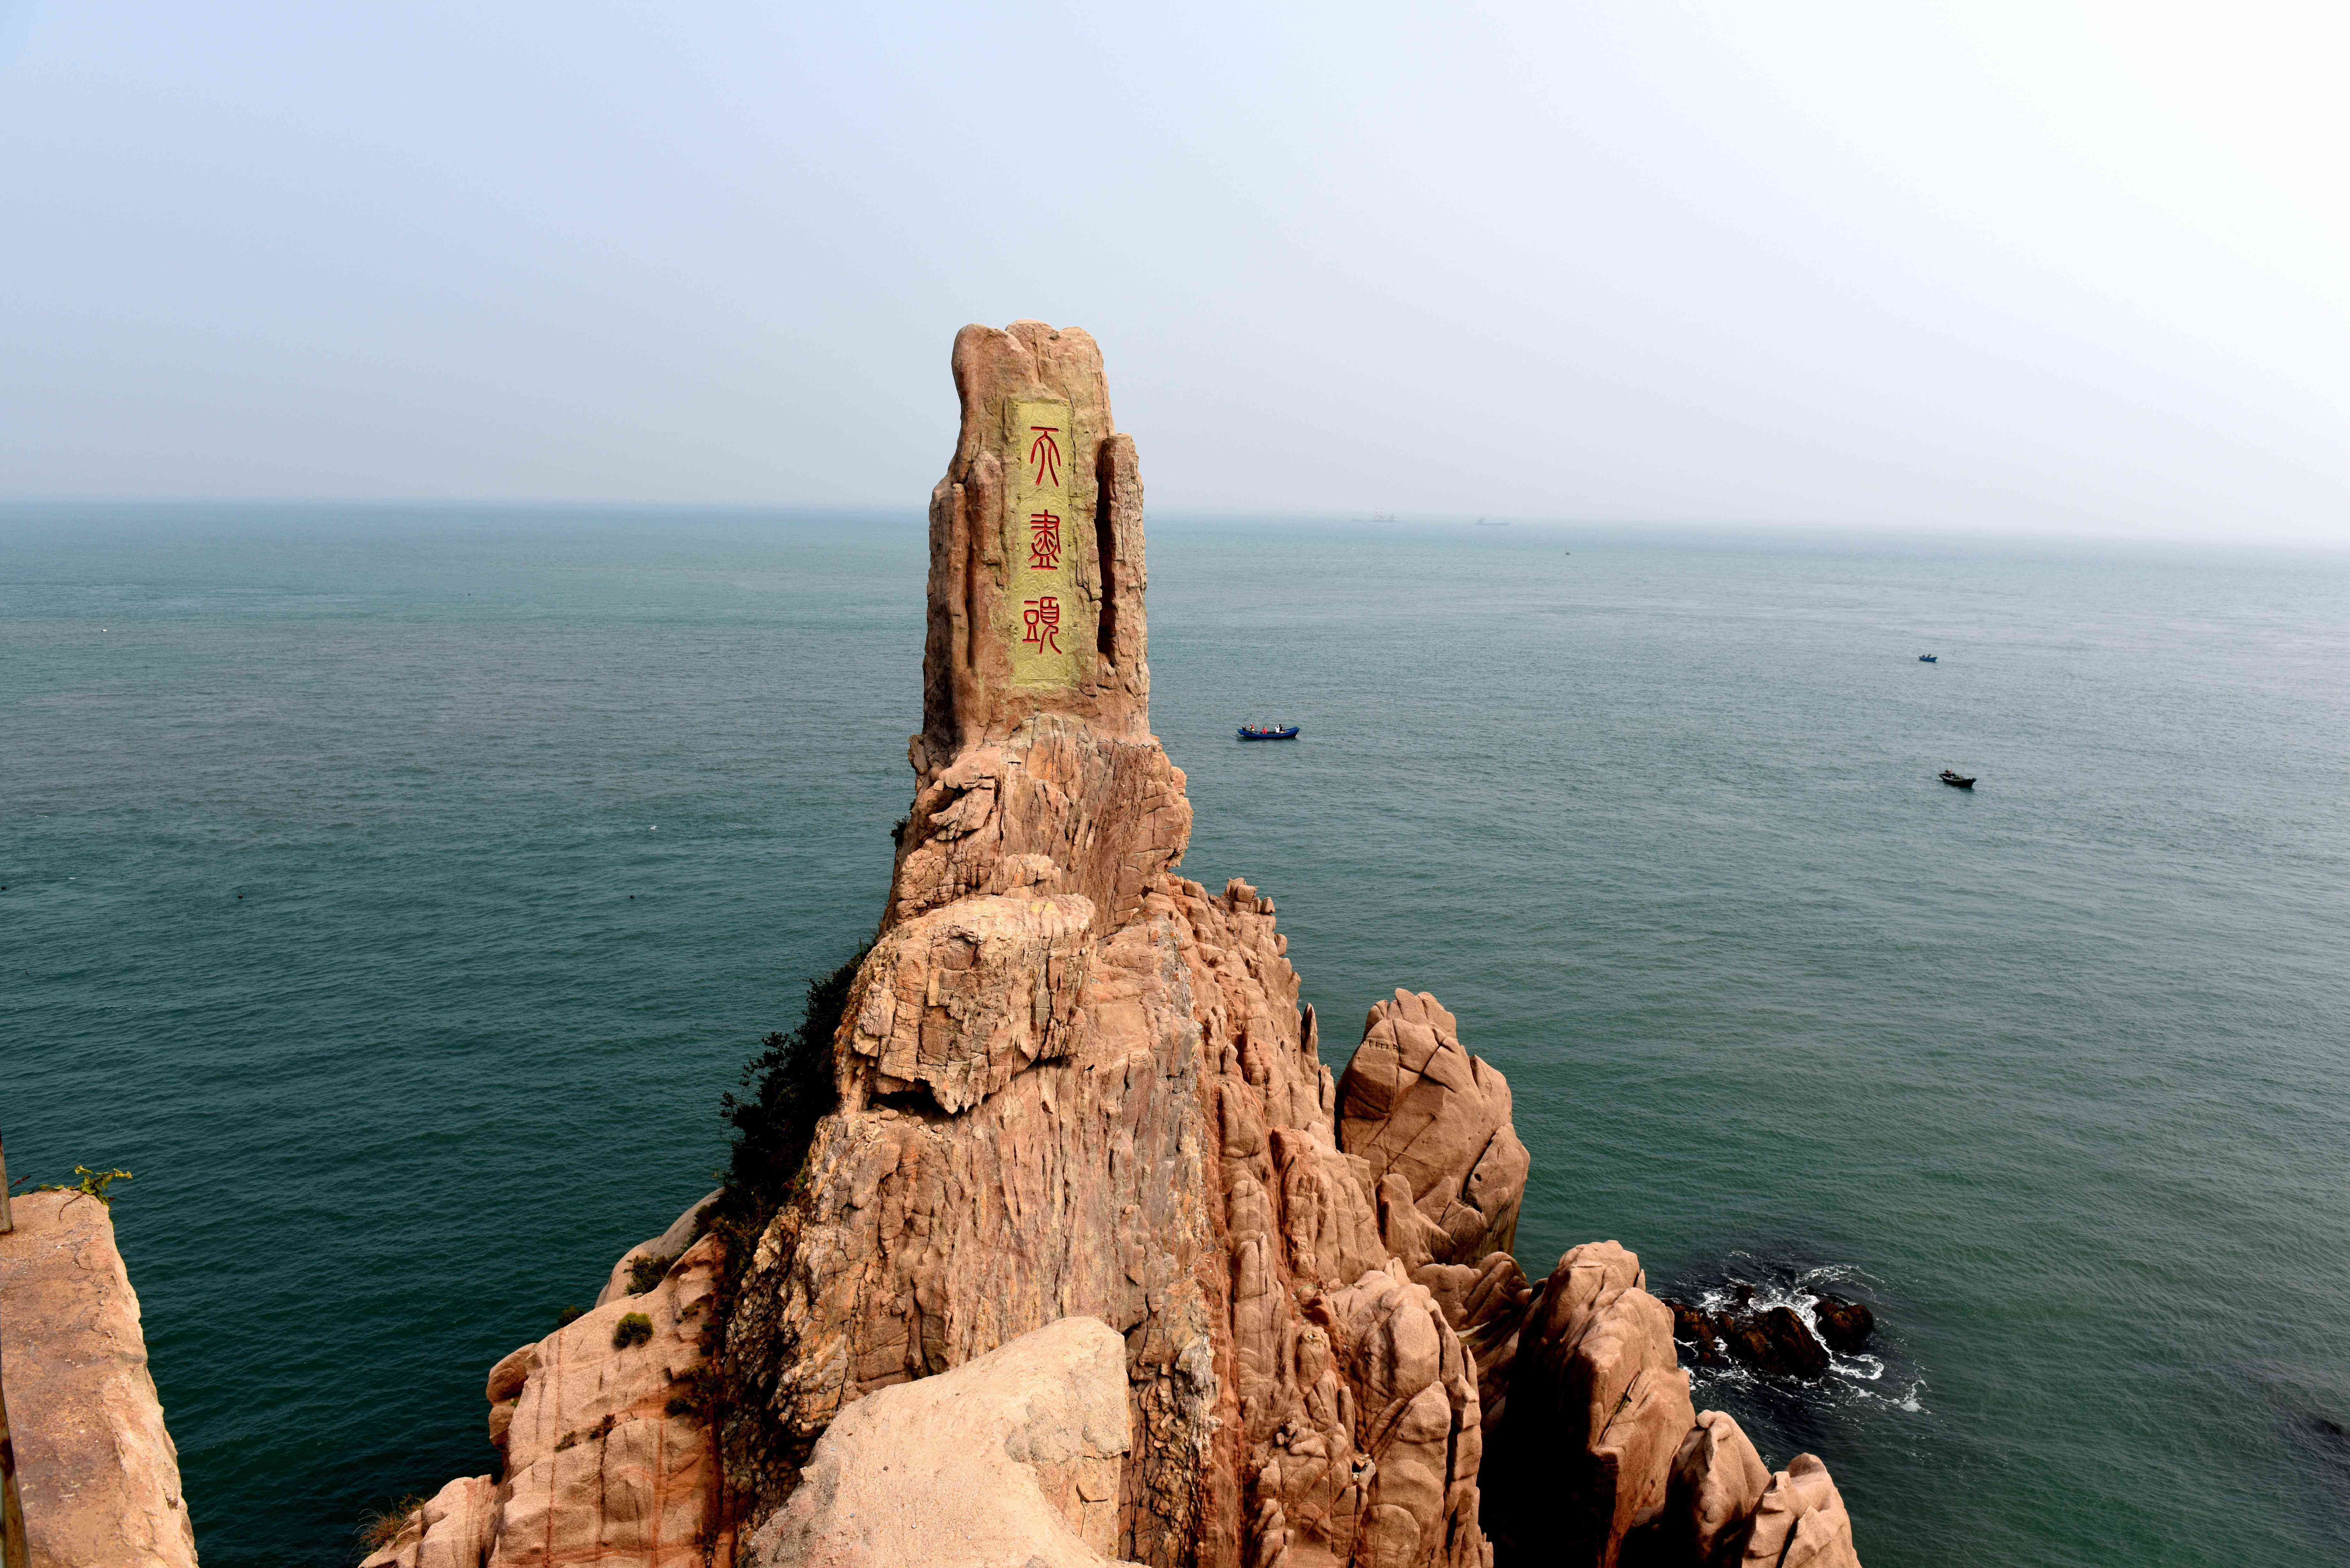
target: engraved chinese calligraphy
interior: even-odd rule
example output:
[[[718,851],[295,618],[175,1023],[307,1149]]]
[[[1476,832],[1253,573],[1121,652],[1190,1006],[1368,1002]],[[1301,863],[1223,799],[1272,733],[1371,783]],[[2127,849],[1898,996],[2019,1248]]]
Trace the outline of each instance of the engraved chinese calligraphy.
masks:
[[[1058,632],[1060,621],[1059,601],[1057,596],[1047,595],[1024,601],[1024,625],[1026,631],[1023,640],[1030,647],[1059,653]]]
[[[1061,517],[1049,511],[1039,511],[1029,515],[1029,564],[1034,569],[1049,571],[1058,567],[1062,546],[1061,536]]]
[[[1028,427],[1033,435],[1027,460],[1034,468],[1031,483],[1039,488],[1058,487],[1061,458],[1058,440],[1063,429],[1059,425],[1038,424]]]
[[[1006,630],[1014,687],[1070,689],[1079,682],[1095,638],[1079,589],[1077,546],[1087,527],[1078,512],[1089,498],[1073,492],[1073,470],[1081,450],[1068,402],[1014,400],[1003,410],[1003,450],[1009,483],[1003,525],[1011,581],[1003,624]]]

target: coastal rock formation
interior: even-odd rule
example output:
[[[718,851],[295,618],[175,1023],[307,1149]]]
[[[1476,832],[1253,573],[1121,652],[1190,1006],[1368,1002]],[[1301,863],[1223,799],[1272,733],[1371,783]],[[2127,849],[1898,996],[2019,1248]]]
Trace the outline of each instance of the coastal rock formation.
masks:
[[[1752,1540],[1830,1542],[1841,1508],[1807,1470],[1749,1486],[1752,1449],[1727,1417],[1697,1417],[1675,1356],[1672,1315],[1616,1242],[1576,1247],[1536,1286],[1510,1255],[1529,1166],[1502,1075],[1462,1047],[1456,1020],[1430,996],[1402,992],[1374,1008],[1342,1086],[1328,1070],[1270,899],[1237,878],[1216,893],[1177,874],[1192,823],[1183,778],[1149,731],[1141,490],[1133,442],[1115,432],[1098,351],[1086,334],[1025,321],[957,337],[960,440],[932,501],[923,726],[908,745],[916,783],[876,941],[840,986],[831,1098],[787,1184],[692,1244],[650,1294],[619,1297],[492,1374],[493,1430],[506,1452],[491,1563],[679,1564],[689,1533],[723,1568],[736,1539],[762,1568],[951,1557],[964,1521],[984,1542],[956,1562],[1136,1563],[1153,1568],[1493,1568],[1516,1563],[1699,1568]],[[721,1464],[696,1422],[660,1401],[671,1386],[706,1396]],[[645,1312],[648,1344],[615,1346],[622,1313]],[[588,1485],[588,1468],[635,1478],[618,1492]]]
[[[492,1368],[487,1384],[489,1439],[502,1458],[502,1479],[481,1477],[450,1483],[362,1566],[369,1568],[555,1568],[592,1562],[601,1568],[702,1568],[707,1560],[725,1561],[731,1547],[707,1407],[702,1344],[720,1252],[716,1238],[706,1237],[683,1251],[652,1289],[608,1300],[542,1340],[517,1349]],[[699,1205],[680,1219],[689,1232]]]
[[[1366,1161],[1378,1193],[1381,1235],[1389,1251],[1414,1268],[1429,1262],[1468,1264],[1512,1247],[1531,1160],[1512,1127],[1510,1090],[1500,1074],[1461,1046],[1456,1019],[1430,996],[1399,991],[1370,1010],[1363,1038],[1338,1086],[1338,1137],[1342,1148]]]
[[[1522,1330],[1537,1295],[1512,1254],[1493,1251],[1473,1265],[1425,1264],[1414,1272],[1413,1279],[1426,1286],[1475,1363],[1483,1431],[1489,1435],[1497,1429],[1506,1412],[1510,1381],[1519,1351]]]
[[[636,1293],[648,1275],[657,1279],[680,1259],[699,1235],[708,1211],[723,1194],[722,1189],[713,1191],[681,1213],[662,1233],[631,1249],[617,1262],[595,1303],[598,1307],[625,1295]]]
[[[1741,1562],[1743,1568],[1859,1568],[1849,1515],[1825,1464],[1812,1454],[1798,1455],[1784,1470],[1773,1475],[1757,1505]]]
[[[480,1568],[494,1546],[499,1512],[499,1486],[487,1475],[455,1480],[407,1518],[392,1539],[365,1561],[389,1568]]]
[[[91,1568],[130,1562],[155,1568],[192,1568],[197,1560],[190,1512],[181,1492],[177,1455],[150,1374],[138,1301],[117,1248],[108,1206],[81,1191],[40,1191],[13,1199],[14,1231],[0,1235],[0,1366],[5,1366],[8,1424],[33,1568]]]
[[[1729,1309],[1716,1310],[1688,1301],[1669,1300],[1677,1341],[1690,1347],[1693,1363],[1700,1366],[1738,1365],[1764,1374],[1814,1380],[1825,1376],[1831,1366],[1830,1350],[1847,1355],[1863,1349],[1874,1327],[1873,1315],[1866,1304],[1821,1294],[1812,1302],[1810,1324],[1796,1309],[1784,1303],[1755,1310],[1751,1292],[1742,1287],[1739,1302]]]
[[[1510,1554],[1540,1551],[1565,1562],[1614,1568],[1627,1533],[1655,1520],[1662,1510],[1673,1459],[1695,1420],[1687,1375],[1677,1366],[1670,1312],[1648,1291],[1637,1257],[1612,1241],[1572,1248],[1554,1269],[1520,1334],[1507,1417],[1494,1435],[1494,1464],[1487,1471],[1488,1529]]]
[[[924,729],[909,748],[918,778],[879,940],[856,979],[839,1044],[840,1109],[819,1128],[795,1198],[760,1237],[728,1327],[729,1459],[756,1522],[783,1503],[819,1433],[860,1397],[962,1366],[1046,1323],[1075,1314],[1102,1318],[1124,1337],[1136,1446],[1120,1490],[1118,1552],[1149,1564],[1344,1562],[1482,1564],[1475,1472],[1479,1438],[1475,1368],[1430,1295],[1381,1244],[1368,1168],[1336,1147],[1334,1091],[1269,902],[1237,880],[1218,896],[1171,873],[1190,835],[1182,778],[1149,732],[1140,491],[1132,442],[1113,433],[1098,353],[1085,335],[1020,322],[1005,332],[966,328],[953,356],[964,421],[954,461],[933,498]]]
[[[1771,1478],[1767,1467],[1734,1419],[1721,1411],[1704,1411],[1684,1437],[1672,1464],[1664,1512],[1658,1524],[1649,1560],[1660,1563],[1697,1564],[1706,1568],[1726,1568],[1742,1559],[1748,1529]]]
[[[821,1438],[792,1499],[746,1544],[743,1561],[761,1568],[1091,1568],[1111,1562],[1118,1534],[1122,1460],[1130,1447],[1124,1341],[1100,1319],[1073,1316],[1035,1330],[940,1376],[879,1390],[846,1409]]]
[[[1814,1320],[1819,1337],[1829,1350],[1847,1355],[1863,1350],[1875,1327],[1873,1313],[1866,1304],[1823,1293],[1814,1303]]]
[[[702,1340],[718,1253],[715,1239],[706,1239],[685,1252],[653,1290],[599,1305],[547,1338],[508,1355],[489,1375],[490,1435],[505,1461],[493,1563],[501,1568],[555,1568],[576,1562],[648,1568],[686,1568],[699,1562],[717,1528],[714,1455],[698,1391],[702,1368]]]

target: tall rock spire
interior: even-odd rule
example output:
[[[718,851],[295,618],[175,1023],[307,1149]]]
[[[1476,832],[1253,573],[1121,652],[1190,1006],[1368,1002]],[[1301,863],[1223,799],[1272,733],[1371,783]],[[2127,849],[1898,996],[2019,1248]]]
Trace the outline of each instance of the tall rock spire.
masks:
[[[728,1326],[738,1400],[763,1409],[772,1437],[740,1466],[750,1561],[783,1560],[778,1511],[797,1461],[844,1405],[893,1383],[946,1373],[1066,1315],[1098,1316],[1123,1337],[1135,1438],[1120,1488],[1119,1556],[1164,1568],[1366,1561],[1409,1568],[1483,1568],[1474,1478],[1480,1438],[1475,1367],[1431,1296],[1382,1245],[1367,1168],[1336,1147],[1335,1090],[1269,902],[1237,880],[1218,896],[1175,874],[1191,824],[1183,779],[1149,732],[1140,481],[1132,441],[1114,432],[1098,349],[1085,333],[1024,322],[959,334],[952,364],[963,410],[955,457],[933,496],[924,730],[910,745],[917,785],[880,931],[852,987],[836,1045],[841,1108],[821,1126],[795,1197],[764,1238]]]
[[[1115,431],[1100,351],[1085,331],[1022,320],[1003,329],[968,325],[956,337],[951,363],[962,412],[955,453],[932,496],[923,736],[915,754],[917,772],[984,739],[1003,737],[1031,714],[1050,711],[1083,717],[1109,734],[1149,733],[1141,487],[1133,441]]]

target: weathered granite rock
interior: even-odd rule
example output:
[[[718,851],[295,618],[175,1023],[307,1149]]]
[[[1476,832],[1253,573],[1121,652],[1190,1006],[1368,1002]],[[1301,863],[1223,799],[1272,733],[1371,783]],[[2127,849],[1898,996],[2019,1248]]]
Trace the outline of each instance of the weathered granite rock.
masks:
[[[1531,1553],[1566,1563],[1615,1568],[1627,1534],[1656,1519],[1663,1508],[1672,1464],[1695,1417],[1687,1375],[1677,1367],[1670,1312],[1647,1291],[1637,1257],[1613,1241],[1577,1246],[1560,1258],[1521,1333],[1506,1418],[1493,1437],[1493,1457],[1483,1480],[1489,1502],[1485,1523],[1504,1563]]]
[[[1236,878],[1217,894],[1177,875],[1192,821],[1183,779],[1149,732],[1141,494],[1132,441],[1113,432],[1098,352],[1085,334],[1024,322],[957,337],[960,441],[933,500],[923,730],[908,745],[916,783],[879,933],[854,978],[833,1049],[837,1094],[781,1208],[738,1257],[718,1364],[704,1369],[691,1314],[706,1301],[717,1238],[695,1242],[649,1295],[619,1298],[492,1373],[492,1434],[506,1453],[489,1563],[684,1564],[690,1535],[723,1568],[738,1535],[762,1568],[909,1561],[1091,1564],[1116,1557],[1159,1568],[1494,1568],[1489,1529],[1524,1563],[1707,1568],[1761,1532],[1760,1460],[1725,1417],[1694,1416],[1666,1307],[1647,1293],[1637,1258],[1611,1241],[1574,1249],[1537,1290],[1508,1254],[1528,1168],[1501,1075],[1469,1054],[1435,999],[1402,992],[1373,1010],[1343,1092],[1326,1069],[1269,899]],[[1810,1471],[1791,1469],[1769,1507],[1784,1542],[1828,1541],[1835,1518]],[[462,1557],[471,1490],[414,1532],[418,1563],[443,1530]],[[649,1345],[613,1346],[619,1314],[646,1311]],[[688,1413],[714,1409],[720,1465]]]
[[[951,1113],[969,1109],[1041,1058],[1065,1056],[1070,1047],[1074,1015],[1090,953],[1086,937],[1093,922],[1093,905],[1081,896],[1064,894],[1035,897],[978,895],[914,916],[883,937],[861,970],[848,1004],[847,1048],[875,1063],[869,1091],[879,1096],[922,1091],[938,1109]]]
[[[1510,1377],[1519,1348],[1521,1331],[1537,1296],[1513,1256],[1506,1252],[1492,1252],[1473,1266],[1430,1263],[1415,1271],[1412,1278],[1428,1288],[1475,1362],[1483,1431],[1489,1435],[1497,1429],[1506,1411]]]
[[[631,1249],[616,1262],[606,1283],[594,1303],[598,1306],[635,1293],[632,1282],[640,1265],[657,1265],[664,1270],[681,1258],[698,1235],[706,1211],[722,1195],[722,1190],[713,1190],[681,1214],[662,1233]]]
[[[722,1251],[717,1236],[693,1238],[710,1197],[691,1207],[660,1236],[624,1253],[596,1308],[540,1341],[520,1347],[494,1366],[487,1378],[488,1437],[503,1460],[500,1475],[454,1480],[407,1521],[391,1541],[366,1559],[361,1568],[558,1568],[592,1563],[599,1568],[727,1568],[734,1543],[710,1418],[710,1390],[703,1345]],[[639,1257],[659,1258],[681,1246],[659,1282],[643,1293],[629,1291],[629,1264]]]
[[[1742,1560],[1742,1568],[1859,1568],[1849,1515],[1825,1464],[1811,1454],[1798,1455],[1784,1470],[1773,1475],[1757,1505]]]
[[[127,1563],[155,1568],[193,1568],[196,1554],[190,1512],[181,1492],[177,1458],[149,1369],[139,1304],[118,1250],[107,1205],[78,1192],[36,1192],[13,1199],[14,1231],[0,1236],[0,1358],[32,1568],[109,1568]]]
[[[1430,1262],[1468,1265],[1512,1247],[1530,1160],[1512,1125],[1510,1094],[1503,1076],[1461,1046],[1456,1019],[1430,995],[1399,990],[1370,1009],[1362,1040],[1338,1085],[1337,1135],[1341,1148],[1367,1162],[1377,1189],[1382,1235],[1388,1251],[1414,1268]]]
[[[1749,1526],[1771,1478],[1768,1468],[1733,1418],[1720,1411],[1704,1411],[1684,1437],[1672,1463],[1664,1511],[1650,1528],[1652,1538],[1640,1543],[1639,1563],[1664,1568],[1735,1568],[1742,1557]],[[1635,1561],[1635,1543],[1627,1542],[1624,1560],[1628,1564]]]
[[[364,1568],[481,1568],[493,1548],[498,1519],[499,1488],[487,1475],[452,1480],[408,1519],[391,1541],[364,1560]]]
[[[1091,1568],[1111,1562],[1118,1533],[1121,1470],[1130,1442],[1125,1341],[1098,1318],[1070,1317],[1032,1331],[939,1376],[879,1390],[845,1409],[819,1441],[792,1499],[747,1542],[743,1561],[758,1568]]]
[[[489,1374],[490,1438],[504,1458],[491,1563],[496,1568],[555,1568],[592,1562],[603,1568],[696,1568],[724,1534],[714,1449],[702,1401],[702,1342],[720,1243],[707,1235],[684,1254],[653,1290],[606,1303],[541,1341],[510,1354]],[[632,1314],[646,1318],[642,1340],[619,1331]]]
[[[1002,330],[972,324],[957,334],[951,363],[962,410],[957,448],[931,499],[930,617],[924,664],[924,728],[912,757],[918,774],[928,776],[970,747],[1008,735],[1039,712],[1079,715],[1106,736],[1149,740],[1141,489],[1132,441],[1115,431],[1100,350],[1086,332],[1024,320]],[[1047,497],[1058,524],[1056,555],[1065,559],[1070,596],[1057,626],[1071,667],[1066,685],[1024,681],[1019,655],[1025,648],[1022,565],[1029,559],[1039,496]],[[1058,405],[1067,426],[1050,439],[1053,484],[1040,488],[1045,452],[1032,431],[1046,421],[1021,417],[1042,405]]]

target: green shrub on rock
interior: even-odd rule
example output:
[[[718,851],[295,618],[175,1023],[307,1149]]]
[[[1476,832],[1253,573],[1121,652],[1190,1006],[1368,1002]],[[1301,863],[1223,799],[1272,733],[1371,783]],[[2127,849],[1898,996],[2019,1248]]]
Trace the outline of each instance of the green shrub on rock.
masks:
[[[721,1114],[735,1133],[723,1179],[724,1191],[712,1219],[738,1232],[753,1234],[779,1206],[800,1170],[820,1120],[837,1103],[831,1050],[857,971],[869,947],[868,943],[828,976],[808,981],[804,1019],[793,1033],[771,1033],[761,1041],[762,1051],[744,1066],[742,1082],[747,1095],[726,1094]]]
[[[653,1325],[649,1316],[642,1313],[629,1313],[621,1317],[615,1328],[612,1343],[615,1348],[626,1348],[648,1343],[652,1336]]]

